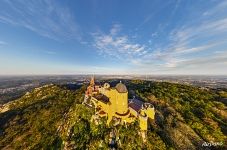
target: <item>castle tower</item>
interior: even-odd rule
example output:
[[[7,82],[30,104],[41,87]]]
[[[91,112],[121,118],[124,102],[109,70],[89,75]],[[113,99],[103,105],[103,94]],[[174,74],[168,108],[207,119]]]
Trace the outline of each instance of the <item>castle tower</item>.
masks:
[[[95,81],[94,76],[92,76],[90,82],[90,86],[94,86],[95,85]]]
[[[122,84],[121,82],[117,84],[115,88],[116,90],[116,100],[115,107],[116,113],[121,114],[126,114],[128,111],[128,91],[126,87],[123,83]]]

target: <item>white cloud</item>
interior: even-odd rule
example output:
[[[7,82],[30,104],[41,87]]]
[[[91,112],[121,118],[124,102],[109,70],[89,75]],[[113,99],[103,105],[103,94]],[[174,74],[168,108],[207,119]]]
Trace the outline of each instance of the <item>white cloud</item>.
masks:
[[[174,30],[169,34],[169,38],[170,42],[165,46],[161,47],[157,47],[153,51],[149,51],[147,54],[140,58],[143,61],[137,61],[137,65],[143,70],[146,72],[154,72],[156,71],[160,73],[168,73],[195,74],[199,73],[204,74],[214,73],[218,74],[222,74],[227,73],[223,65],[227,63],[227,48],[226,50],[227,42],[227,18],[217,18],[212,18],[203,20],[201,17],[201,22],[197,23],[193,25],[191,24],[187,26],[186,24],[180,28],[179,27]],[[216,55],[221,54],[222,55]]]
[[[81,33],[78,25],[69,9],[59,4],[55,1],[49,0],[40,0],[18,1],[2,0],[0,3],[0,22],[16,26],[20,26],[28,29],[35,32],[40,35],[46,37],[59,41],[71,39],[75,39],[79,41],[82,41],[81,37]]]
[[[227,35],[226,37],[227,29],[227,18],[223,17],[218,19],[212,18],[208,20],[202,21],[193,25],[185,25],[179,29],[179,27],[172,31],[169,35],[170,40],[169,44],[161,48],[156,49],[152,53],[145,57],[147,59],[158,60],[163,61],[163,68],[161,69],[176,68],[184,63],[186,67],[188,62],[195,62],[197,67],[208,64],[203,61],[199,61],[207,57],[209,58],[211,57],[206,55],[214,55],[217,50],[222,52],[227,50],[222,48],[227,46]],[[220,61],[210,61],[215,64],[216,63],[222,61],[224,62],[224,59],[220,59]],[[152,61],[148,63],[152,64]]]
[[[117,34],[121,29],[121,25],[119,24],[114,24],[110,31],[110,34],[113,35]]]
[[[227,8],[226,10],[227,6],[227,1],[225,0],[221,1],[212,9],[208,9],[210,10],[204,12],[203,15],[204,16],[208,16],[208,17],[213,15],[216,14],[226,12]]]
[[[132,69],[136,73],[167,72],[172,72],[177,73],[177,71],[187,70],[187,68],[191,68],[189,70],[193,72],[192,67],[195,71],[198,70],[199,66],[204,66],[200,70],[206,72],[211,64],[216,65],[216,70],[221,63],[226,63],[226,57],[223,58],[220,56],[215,55],[217,50],[220,53],[227,51],[219,48],[227,44],[227,35],[221,38],[224,33],[227,33],[227,23],[226,18],[221,18],[217,19],[212,19],[200,22],[193,25],[185,25],[179,28],[179,27],[171,31],[169,35],[167,35],[170,41],[169,44],[162,47],[160,46],[150,49],[148,49],[149,46],[138,43],[133,42],[127,35],[118,33],[121,29],[117,31],[114,26],[110,29],[110,33],[106,34],[102,32],[98,32],[93,34],[94,40],[94,46],[99,50],[100,54],[107,56],[111,56],[111,58],[117,58],[122,60],[125,62],[134,66]]]
[[[174,63],[169,64],[172,66],[167,66],[170,68],[164,68],[160,71],[165,72],[175,73],[186,74],[226,74],[225,67],[226,69],[227,58],[227,54],[226,52],[222,52],[222,53],[215,54],[206,56],[207,57],[194,58],[186,60],[182,60],[177,63],[178,64],[174,66]]]
[[[114,26],[110,29],[110,33],[108,34],[103,33],[101,32],[97,32],[93,34],[94,42],[94,47],[96,47],[99,51],[99,53],[104,55],[115,56],[115,58],[121,59],[122,60],[126,62],[130,62],[137,57],[142,55],[146,54],[146,48],[145,46],[131,41],[129,37],[125,35],[121,35],[119,34],[120,28],[119,30],[120,25],[112,25]]]

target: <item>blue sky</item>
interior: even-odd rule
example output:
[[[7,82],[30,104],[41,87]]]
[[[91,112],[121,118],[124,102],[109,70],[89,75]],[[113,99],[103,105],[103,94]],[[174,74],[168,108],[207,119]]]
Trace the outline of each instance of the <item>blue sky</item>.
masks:
[[[198,0],[194,1],[190,0],[123,0],[79,0],[75,1],[69,0],[60,1],[48,0],[0,0],[0,75],[14,74],[112,74],[216,74],[227,75],[227,0]]]

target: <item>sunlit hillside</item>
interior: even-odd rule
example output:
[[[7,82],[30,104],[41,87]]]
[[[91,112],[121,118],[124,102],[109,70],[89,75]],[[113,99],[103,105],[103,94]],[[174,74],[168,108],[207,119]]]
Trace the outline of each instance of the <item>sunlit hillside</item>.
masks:
[[[225,95],[225,91],[218,92],[185,85],[161,82],[155,82],[136,80],[130,81],[124,80],[129,90],[129,97],[135,96],[144,101],[150,102],[156,107],[155,121],[149,120],[149,128],[147,132],[147,142],[144,143],[138,133],[139,129],[138,122],[127,126],[118,125],[117,128],[119,134],[118,149],[203,149],[202,143],[216,143],[220,145],[209,148],[226,149],[227,127],[226,121],[227,119],[226,105],[218,100]],[[1,108],[0,119],[0,148],[5,150],[12,149],[109,149],[109,134],[112,128],[105,125],[105,117],[100,125],[96,125],[91,121],[91,117],[94,112],[93,108],[88,107],[82,104],[86,85],[84,85],[74,90],[69,90],[67,86],[48,85],[35,89],[16,100],[6,104]]]

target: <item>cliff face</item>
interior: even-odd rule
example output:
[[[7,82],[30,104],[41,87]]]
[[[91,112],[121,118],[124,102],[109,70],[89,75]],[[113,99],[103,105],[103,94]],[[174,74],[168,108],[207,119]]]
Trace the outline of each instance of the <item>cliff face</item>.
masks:
[[[100,120],[101,124],[96,125],[90,120],[95,111],[81,104],[83,100],[85,88],[84,86],[76,90],[68,90],[67,88],[54,85],[47,85],[35,89],[16,100],[6,104],[0,108],[0,149],[91,149],[108,149],[109,139],[111,128],[107,128],[105,124],[106,120]],[[217,96],[215,93],[198,89],[193,87],[167,83],[130,82],[126,84],[132,93],[145,101],[149,101],[155,105],[156,111],[155,121],[149,121],[149,129],[147,133],[147,143],[143,143],[138,133],[139,129],[138,123],[132,124],[127,126],[117,126],[118,136],[119,137],[118,144],[118,149],[139,149],[143,148],[152,149],[205,149],[202,145],[205,142],[222,142],[222,146],[211,148],[224,149],[226,137],[226,127],[225,119],[226,107],[222,102],[214,101]]]

